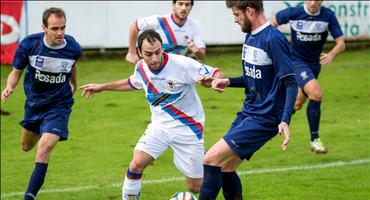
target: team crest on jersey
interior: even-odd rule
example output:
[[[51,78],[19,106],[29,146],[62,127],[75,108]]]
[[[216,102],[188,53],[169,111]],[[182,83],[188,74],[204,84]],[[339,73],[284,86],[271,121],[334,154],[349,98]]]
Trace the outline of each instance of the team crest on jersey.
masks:
[[[297,25],[297,29],[302,30],[303,28],[303,22],[298,22]]]
[[[257,62],[257,52],[258,54],[257,50],[254,50],[253,55],[253,61],[256,62]]]
[[[62,70],[62,71],[67,72],[68,72],[68,68],[67,70],[68,66],[68,62],[64,61],[63,60],[61,64]]]
[[[173,89],[174,91],[175,86],[173,81],[169,80],[168,82],[167,80],[168,85],[168,89],[172,91]]]
[[[40,57],[36,57],[36,61],[35,65],[38,67],[42,68],[44,62],[44,58]]]

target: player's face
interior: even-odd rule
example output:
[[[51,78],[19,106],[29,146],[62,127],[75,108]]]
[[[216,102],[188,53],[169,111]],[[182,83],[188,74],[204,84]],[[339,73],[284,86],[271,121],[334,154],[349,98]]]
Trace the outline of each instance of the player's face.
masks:
[[[51,14],[48,19],[47,24],[47,26],[43,25],[42,26],[43,29],[45,33],[46,41],[49,45],[54,46],[60,45],[64,43],[64,39],[66,23],[65,18],[61,17],[57,17],[55,14]]]
[[[243,32],[247,33],[251,32],[251,22],[248,18],[246,14],[242,11],[238,9],[234,6],[232,8],[232,12],[234,16],[234,19],[235,23],[239,24]]]
[[[310,1],[306,1],[307,8],[310,13],[316,13],[320,11],[321,5],[323,2],[324,1],[312,0],[308,0]]]
[[[192,8],[191,1],[187,1],[183,0],[181,1],[175,1],[177,2],[173,4],[173,9],[174,15],[178,18],[182,20],[185,20],[189,14]]]
[[[141,49],[140,56],[143,57],[143,58],[145,62],[151,70],[159,70],[163,59],[162,50],[162,46],[160,42],[161,41],[156,40],[152,43],[151,43],[147,41],[149,40],[145,39],[142,44]]]

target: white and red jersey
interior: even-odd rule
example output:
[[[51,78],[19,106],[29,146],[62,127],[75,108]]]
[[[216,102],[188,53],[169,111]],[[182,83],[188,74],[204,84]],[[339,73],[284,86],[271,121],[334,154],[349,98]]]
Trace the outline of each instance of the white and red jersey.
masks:
[[[169,14],[163,16],[157,15],[136,19],[136,26],[138,31],[144,31],[149,29],[153,29],[161,35],[163,47],[164,51],[176,54],[185,55],[188,50],[187,45],[185,40],[186,38],[192,41],[200,48],[205,48],[205,44],[202,35],[201,29],[199,24],[194,20],[188,17],[186,21],[183,25],[176,24],[173,18],[173,14]]]
[[[203,108],[195,87],[197,80],[200,76],[213,76],[219,69],[202,64],[195,60],[184,56],[172,54],[163,53],[164,61],[160,70],[152,71],[142,59],[136,65],[134,74],[128,79],[130,85],[136,89],[144,89],[152,114],[151,119],[152,125],[157,126],[164,130],[174,133],[183,135],[196,134],[199,139],[202,139],[205,120]]]

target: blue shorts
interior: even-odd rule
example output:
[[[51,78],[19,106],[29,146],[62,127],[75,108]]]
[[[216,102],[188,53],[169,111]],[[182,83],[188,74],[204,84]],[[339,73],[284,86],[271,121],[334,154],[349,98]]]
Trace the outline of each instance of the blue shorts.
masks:
[[[316,64],[311,64],[300,61],[293,61],[294,69],[299,87],[303,90],[304,87],[307,82],[313,79],[317,79],[319,75],[321,66]]]
[[[248,116],[239,111],[236,118],[232,124],[230,129],[223,138],[229,146],[241,159],[245,159],[249,160],[256,151],[261,148],[264,144],[275,136],[278,132],[278,124],[274,123],[265,120],[261,117],[252,116]]]
[[[53,107],[33,109],[25,107],[25,111],[24,120],[20,121],[20,125],[24,128],[28,130],[36,133],[40,135],[40,136],[44,133],[50,133],[58,135],[60,138],[60,140],[68,140],[68,125],[72,104],[65,104],[63,105],[56,105]]]

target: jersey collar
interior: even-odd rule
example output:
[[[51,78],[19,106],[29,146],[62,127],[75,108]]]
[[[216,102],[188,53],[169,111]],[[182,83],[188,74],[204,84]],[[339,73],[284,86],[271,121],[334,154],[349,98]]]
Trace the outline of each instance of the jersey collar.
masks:
[[[307,14],[311,16],[316,16],[320,15],[321,8],[320,6],[320,10],[318,12],[314,13],[309,12],[307,8],[307,5],[305,4],[303,5],[304,9],[304,10],[306,13]]]
[[[264,29],[271,24],[270,23],[268,20],[267,22],[263,24],[263,25],[251,32],[252,35],[254,35],[258,33]]]
[[[46,37],[44,35],[43,40],[43,42],[46,47],[52,49],[60,49],[64,48],[67,44],[67,42],[64,37],[63,41],[65,41],[63,42],[65,43],[57,46],[53,46],[49,45],[46,41]]]
[[[174,15],[172,12],[170,16],[171,18],[171,19],[175,25],[176,24],[179,28],[180,26],[180,28],[186,24],[187,20],[187,18],[184,24],[180,24],[176,23],[175,18],[174,20]]]

